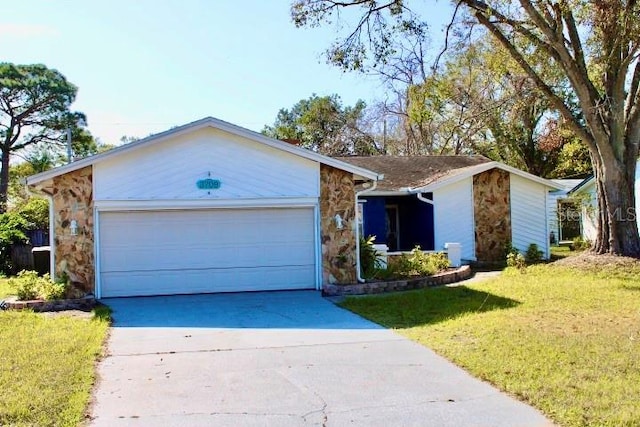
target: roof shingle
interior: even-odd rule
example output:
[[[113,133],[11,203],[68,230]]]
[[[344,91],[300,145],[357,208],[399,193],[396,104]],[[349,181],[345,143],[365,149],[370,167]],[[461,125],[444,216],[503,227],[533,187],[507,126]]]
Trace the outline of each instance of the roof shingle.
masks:
[[[408,188],[420,188],[434,183],[443,179],[455,176],[481,164],[491,162],[491,160],[483,156],[475,155],[467,156],[365,156],[337,157],[337,159],[356,166],[384,174],[384,179],[378,183],[377,191],[404,191]]]

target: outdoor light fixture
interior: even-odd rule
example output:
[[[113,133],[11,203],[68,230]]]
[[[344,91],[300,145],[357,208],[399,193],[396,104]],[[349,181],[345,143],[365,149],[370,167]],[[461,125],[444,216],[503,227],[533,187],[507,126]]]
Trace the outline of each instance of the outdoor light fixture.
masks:
[[[335,223],[337,229],[343,229],[343,218],[338,214],[337,213],[334,217]]]
[[[70,231],[72,236],[76,236],[78,232],[78,225],[76,220],[71,220],[70,225]]]

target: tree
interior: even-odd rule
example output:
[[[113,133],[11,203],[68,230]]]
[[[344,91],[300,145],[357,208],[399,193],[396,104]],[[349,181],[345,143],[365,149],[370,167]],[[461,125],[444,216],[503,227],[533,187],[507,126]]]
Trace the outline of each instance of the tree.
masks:
[[[593,247],[594,252],[640,257],[640,238],[635,218],[634,178],[640,138],[640,5],[634,0],[539,0],[499,1],[456,0],[454,16],[461,16],[461,28],[467,28],[467,40],[472,40],[472,29],[479,24],[488,31],[527,75],[580,140],[589,150],[594,169],[598,204],[598,234]],[[375,0],[356,0],[341,2],[330,0],[296,0],[292,6],[292,19],[297,26],[320,25],[341,9],[347,7],[359,8],[362,13],[353,30],[329,50],[329,61],[346,69],[358,69],[371,54],[371,61],[383,63],[390,53],[388,49],[398,27],[422,22],[419,16],[406,6],[404,0],[391,0],[382,4]],[[570,105],[564,95],[565,88],[557,88],[535,69],[530,60],[532,54],[555,64],[566,79],[578,105]]]
[[[419,116],[430,133],[431,145],[436,153],[451,154],[476,153],[544,177],[553,177],[566,138],[551,138],[557,131],[557,113],[544,95],[525,73],[521,72],[505,50],[488,37],[475,38],[473,44],[451,52],[444,64],[421,84],[410,86],[409,94],[417,100],[412,103],[411,116]],[[539,73],[558,88],[568,85],[558,69],[546,61],[538,62],[534,56],[529,60]],[[566,99],[572,102],[572,93],[567,90]]]
[[[344,107],[338,95],[333,95],[320,97],[314,94],[309,98],[300,100],[290,109],[281,109],[278,113],[273,126],[265,126],[262,133],[270,137],[281,139],[300,140],[301,146],[326,155],[365,155],[379,152],[372,136],[362,129],[362,122],[366,105],[363,101],[359,100],[354,107]]]
[[[70,105],[75,99],[77,88],[66,80],[62,74],[43,65],[17,65],[9,63],[0,63],[0,148],[1,158],[0,181],[0,212],[4,212],[6,207],[9,178],[9,167],[11,155],[20,150],[40,144],[60,143],[64,141],[66,128],[78,123],[79,115],[70,111]]]

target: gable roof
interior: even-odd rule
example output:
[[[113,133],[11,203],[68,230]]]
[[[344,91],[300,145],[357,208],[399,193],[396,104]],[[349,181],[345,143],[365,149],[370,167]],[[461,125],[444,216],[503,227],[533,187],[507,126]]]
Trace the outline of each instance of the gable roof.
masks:
[[[595,183],[594,179],[594,175],[591,175],[582,180],[574,187],[570,190],[569,190],[567,194],[571,194],[584,191],[588,189]]]
[[[564,191],[568,191],[567,192],[571,190],[581,183],[582,183],[584,179],[569,179],[564,178],[560,179],[551,179],[553,182],[562,186]]]
[[[463,179],[494,168],[502,169],[551,188],[560,189],[564,188],[559,184],[545,179],[479,155],[469,156],[380,156],[358,157],[340,157],[339,159],[359,167],[376,170],[384,174],[384,181],[378,183],[376,190],[371,194],[400,194],[429,192]]]
[[[581,192],[587,190],[591,188],[591,186],[595,184],[595,178],[593,174],[588,176],[583,180],[582,180],[574,187],[567,193],[570,194],[577,192]],[[640,157],[636,161],[636,181],[638,177],[638,170],[640,167]]]
[[[338,159],[322,155],[301,147],[296,146],[286,142],[271,138],[245,128],[211,117],[207,117],[202,119],[123,145],[106,152],[75,161],[63,166],[28,177],[27,184],[34,185],[61,175],[128,153],[141,147],[164,141],[170,138],[207,128],[214,128],[294,155],[352,173],[361,179],[378,181],[382,179],[383,175],[359,166],[344,162]]]

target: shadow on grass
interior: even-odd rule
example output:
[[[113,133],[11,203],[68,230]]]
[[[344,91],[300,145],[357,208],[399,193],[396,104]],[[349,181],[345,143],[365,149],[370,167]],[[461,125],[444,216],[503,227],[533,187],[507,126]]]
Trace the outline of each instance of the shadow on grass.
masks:
[[[626,284],[622,284],[621,286],[620,284],[620,288],[627,291],[640,292],[640,284],[636,284],[630,285]]]
[[[520,302],[485,292],[478,291],[464,286],[427,289],[387,295],[348,298],[339,305],[381,325],[391,328],[407,328],[430,324],[434,324],[459,317],[467,314],[506,309],[518,306]]]

